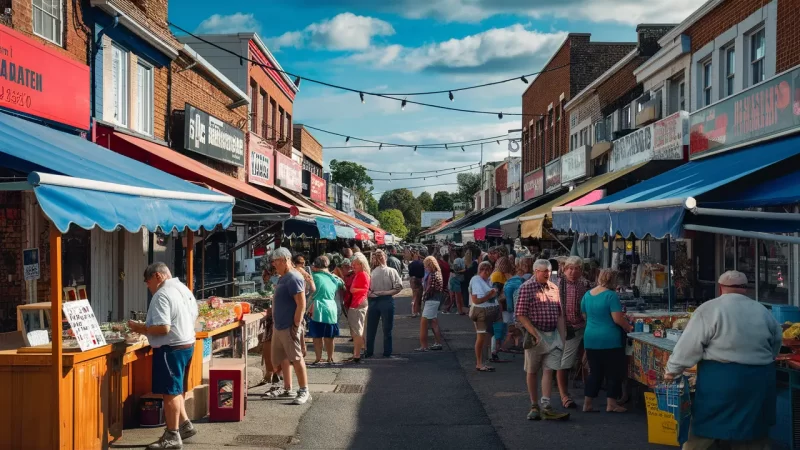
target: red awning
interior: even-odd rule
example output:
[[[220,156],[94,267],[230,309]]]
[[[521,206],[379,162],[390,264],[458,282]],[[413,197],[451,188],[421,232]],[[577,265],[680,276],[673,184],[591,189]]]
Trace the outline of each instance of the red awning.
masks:
[[[503,237],[501,229],[490,228],[486,227],[482,227],[474,230],[474,239],[477,241],[485,241],[489,237]]]
[[[98,144],[131,158],[188,181],[203,183],[216,190],[223,192],[236,198],[241,198],[246,195],[280,208],[289,209],[291,205],[252,186],[245,182],[227,175],[164,146],[139,138],[127,135],[99,125],[97,129],[98,138],[96,140]]]

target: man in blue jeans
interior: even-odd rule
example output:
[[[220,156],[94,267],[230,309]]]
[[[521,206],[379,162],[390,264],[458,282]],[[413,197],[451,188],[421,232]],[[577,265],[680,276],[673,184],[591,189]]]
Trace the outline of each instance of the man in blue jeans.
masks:
[[[197,432],[190,421],[185,409],[184,398],[184,376],[193,356],[195,339],[195,322],[199,313],[196,299],[192,293],[180,280],[172,278],[170,271],[164,263],[158,262],[147,267],[144,273],[144,281],[153,296],[149,306],[145,323],[128,321],[131,331],[146,335],[153,350],[152,379],[152,393],[163,395],[166,424],[165,432],[158,441],[148,446],[147,449],[183,449],[183,440],[194,436]]]
[[[384,342],[383,357],[391,358],[392,352],[392,333],[395,308],[393,296],[399,293],[402,289],[402,281],[397,271],[393,268],[387,266],[386,254],[381,250],[377,250],[373,255],[373,262],[375,266],[372,270],[370,290],[368,296],[368,308],[366,349],[365,357],[373,357],[374,349],[374,343],[377,332],[379,320],[383,319]]]

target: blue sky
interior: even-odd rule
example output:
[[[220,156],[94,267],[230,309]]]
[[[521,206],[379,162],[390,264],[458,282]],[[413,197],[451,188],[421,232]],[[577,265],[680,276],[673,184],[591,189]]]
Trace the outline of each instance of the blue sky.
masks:
[[[266,2],[244,1],[170,0],[170,20],[184,28],[204,33],[258,31],[286,71],[340,85],[376,92],[409,92],[451,89],[539,71],[569,32],[590,32],[594,41],[636,41],[635,26],[639,23],[677,23],[702,4],[703,0],[420,0],[274,0]],[[520,117],[457,113],[410,105],[401,112],[398,102],[368,96],[362,105],[357,94],[303,82],[294,105],[294,121],[343,134],[380,141],[414,144],[461,141],[505,134],[507,130],[521,128]],[[357,161],[369,169],[403,171],[445,169],[481,161],[480,147],[428,150],[353,148],[360,143],[351,139],[349,148],[324,150],[326,164],[332,159]],[[521,97],[526,85],[520,81],[455,94],[452,104],[445,94],[408,99],[460,108],[521,113]],[[442,183],[455,183],[455,174],[416,180],[375,181],[375,191]],[[509,154],[505,143],[484,145],[484,161],[500,160]],[[325,147],[344,146],[344,139],[318,132],[314,135]],[[428,192],[456,189],[454,185],[427,188]],[[372,172],[373,178],[388,178]],[[393,179],[411,175],[393,174]],[[415,188],[415,195],[427,189]]]

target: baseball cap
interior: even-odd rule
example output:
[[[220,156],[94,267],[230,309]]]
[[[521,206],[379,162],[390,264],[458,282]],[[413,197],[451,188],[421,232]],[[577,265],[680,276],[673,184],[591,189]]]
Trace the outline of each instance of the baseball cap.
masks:
[[[720,285],[732,287],[737,286],[745,286],[749,283],[747,277],[744,273],[733,270],[722,273],[718,281]]]

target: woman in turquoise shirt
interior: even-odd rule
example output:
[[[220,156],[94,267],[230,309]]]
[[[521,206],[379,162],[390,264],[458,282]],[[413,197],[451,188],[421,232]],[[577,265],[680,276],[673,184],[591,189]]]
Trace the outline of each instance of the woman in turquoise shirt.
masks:
[[[334,338],[339,336],[338,317],[338,308],[335,298],[338,291],[344,288],[344,281],[327,271],[330,262],[326,256],[320,256],[315,259],[312,268],[312,275],[316,289],[312,296],[309,311],[312,317],[308,324],[308,334],[313,340],[314,349],[316,358],[314,362],[307,365],[312,367],[321,365],[323,342],[328,357],[327,363],[331,365],[338,365],[334,360]]]
[[[607,412],[625,412],[626,409],[618,405],[616,399],[621,396],[622,385],[625,375],[625,333],[630,332],[633,328],[625,318],[619,298],[615,291],[618,272],[610,269],[602,269],[598,276],[598,286],[586,293],[581,300],[581,310],[587,321],[584,336],[584,343],[590,372],[585,388],[584,412],[593,412],[592,401],[598,396],[604,377],[607,381]]]

